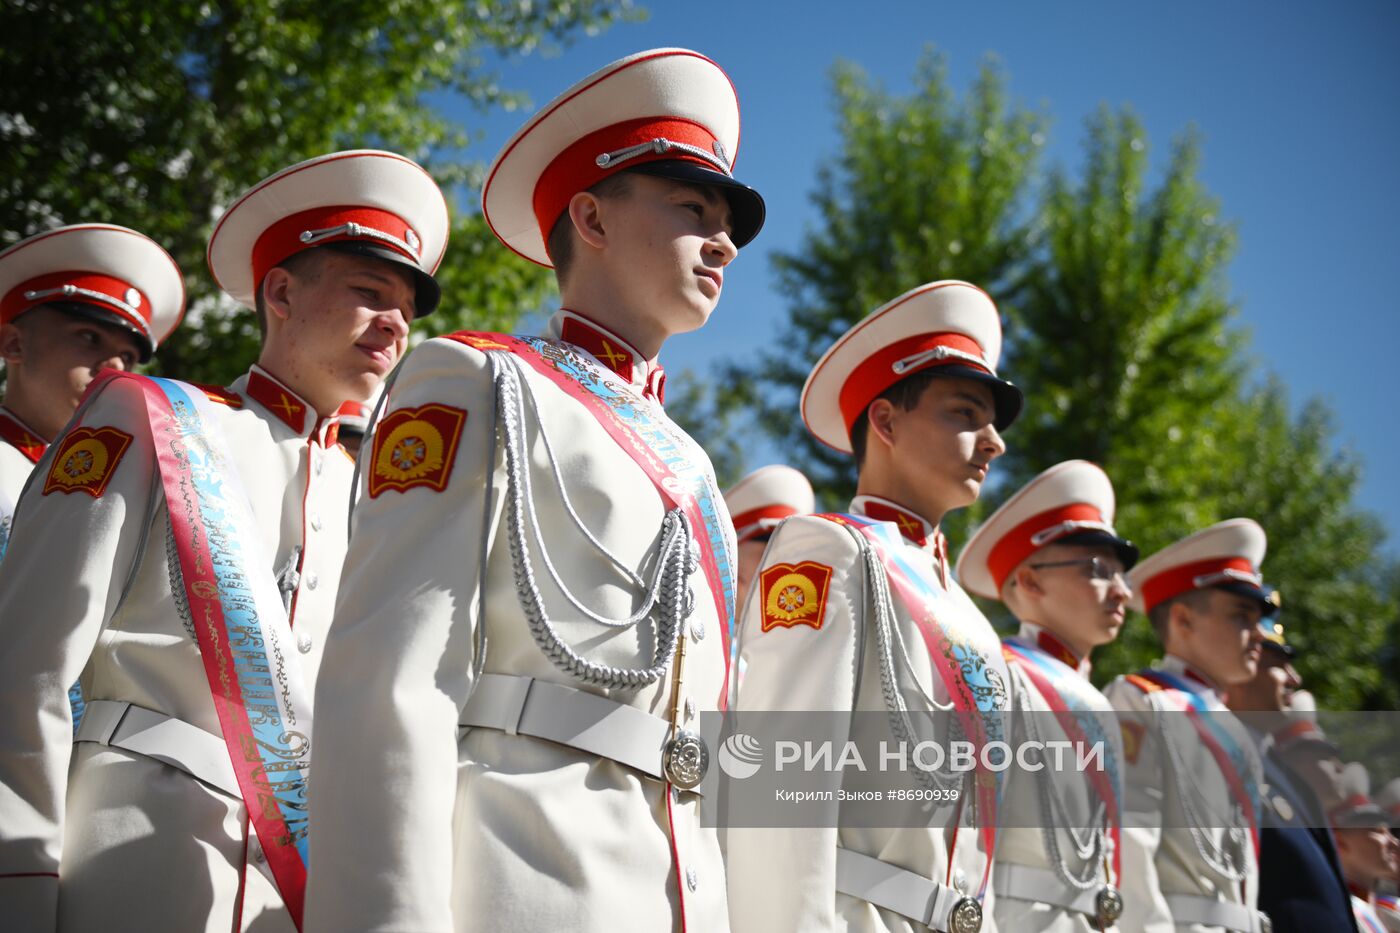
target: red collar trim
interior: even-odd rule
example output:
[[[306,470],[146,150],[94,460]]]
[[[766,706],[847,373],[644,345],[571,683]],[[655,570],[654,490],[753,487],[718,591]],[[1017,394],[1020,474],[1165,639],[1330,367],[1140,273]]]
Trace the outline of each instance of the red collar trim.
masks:
[[[1162,668],[1198,683],[1217,694],[1221,693],[1219,686],[1209,677],[1193,667],[1182,659],[1173,655],[1168,655],[1163,659]]]
[[[930,539],[935,539],[939,537],[936,527],[929,523],[920,516],[889,500],[869,495],[855,497],[852,503],[853,510],[875,520],[894,523],[904,538],[919,547],[927,549],[930,545]]]
[[[659,402],[664,400],[665,372],[659,363],[648,363],[634,347],[613,332],[578,313],[567,309],[561,309],[558,320],[559,338],[584,350],[606,367],[628,382]]]
[[[1373,892],[1351,881],[1347,881],[1347,887],[1350,893],[1355,897],[1369,904],[1373,902]]]
[[[6,408],[0,408],[0,438],[14,447],[30,461],[37,464],[47,448],[48,444]]]
[[[297,434],[306,435],[309,416],[314,413],[310,405],[292,390],[260,368],[255,366],[249,373],[247,385],[247,395],[260,404]]]
[[[1038,647],[1070,668],[1087,676],[1089,668],[1088,658],[1082,658],[1057,636],[1039,625],[1023,623],[1020,637],[1034,642]]]

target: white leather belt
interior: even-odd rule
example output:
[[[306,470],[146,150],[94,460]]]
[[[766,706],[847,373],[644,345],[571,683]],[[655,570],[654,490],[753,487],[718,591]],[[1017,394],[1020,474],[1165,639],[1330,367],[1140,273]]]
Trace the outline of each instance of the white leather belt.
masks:
[[[124,701],[90,700],[73,742],[88,742],[115,747],[160,761],[185,772],[225,794],[238,799],[242,797],[223,737],[177,719]]]
[[[1267,915],[1255,911],[1242,904],[1221,901],[1206,897],[1191,895],[1166,895],[1165,899],[1175,925],[1196,924],[1222,927],[1235,933],[1269,933],[1271,925]]]
[[[1099,886],[1082,891],[1069,887],[1052,871],[998,860],[993,869],[993,889],[998,896],[1005,896],[1021,900],[1045,904],[1081,913],[1093,918],[1097,918],[1098,908],[1096,900]]]
[[[488,673],[482,675],[460,717],[459,725],[468,728],[488,728],[546,740],[618,762],[658,780],[665,780],[662,759],[673,729],[670,722],[645,711],[599,695],[531,677]]]
[[[966,896],[956,890],[911,871],[839,846],[836,851],[836,891],[868,902],[938,931],[948,931],[952,912]]]

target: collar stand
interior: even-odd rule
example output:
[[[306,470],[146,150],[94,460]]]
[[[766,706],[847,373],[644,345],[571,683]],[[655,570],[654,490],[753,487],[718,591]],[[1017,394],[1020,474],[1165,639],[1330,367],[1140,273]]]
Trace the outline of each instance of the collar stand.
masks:
[[[562,308],[551,320],[546,335],[571,344],[583,350],[643,394],[660,401],[664,399],[665,373],[660,364],[654,361],[649,362],[631,345],[617,334],[577,312]]]

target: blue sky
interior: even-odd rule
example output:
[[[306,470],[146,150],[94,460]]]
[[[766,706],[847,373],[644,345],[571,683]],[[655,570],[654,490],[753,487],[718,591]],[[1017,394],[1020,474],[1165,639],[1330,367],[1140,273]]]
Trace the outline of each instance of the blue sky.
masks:
[[[1319,395],[1337,412],[1338,443],[1364,461],[1359,503],[1380,516],[1400,553],[1400,450],[1394,406],[1400,395],[1400,293],[1390,280],[1400,273],[1400,216],[1400,3],[1393,0],[1115,2],[807,2],[752,2],[652,3],[646,23],[618,25],[552,56],[533,55],[500,63],[503,86],[526,91],[537,106],[602,64],[647,47],[686,46],[710,55],[730,73],[740,93],[744,132],[735,174],[761,189],[768,203],[768,226],[730,270],[718,314],[703,331],[671,341],[662,357],[669,370],[707,372],[712,362],[779,339],[787,302],[775,286],[768,253],[794,250],[816,217],[808,199],[820,162],[837,152],[828,73],[837,59],[853,61],[894,92],[907,91],[921,51],[931,44],[946,56],[954,88],[965,91],[987,53],[1000,58],[1016,98],[1053,116],[1046,161],[1079,170],[1085,118],[1101,104],[1132,106],[1147,125],[1154,165],[1160,169],[1172,137],[1193,123],[1204,136],[1203,180],[1238,227],[1241,246],[1228,274],[1259,367],[1282,375],[1295,404]],[[486,162],[525,118],[524,113],[463,113],[462,118],[485,135],[468,153]],[[750,466],[777,459],[772,450],[760,450]]]

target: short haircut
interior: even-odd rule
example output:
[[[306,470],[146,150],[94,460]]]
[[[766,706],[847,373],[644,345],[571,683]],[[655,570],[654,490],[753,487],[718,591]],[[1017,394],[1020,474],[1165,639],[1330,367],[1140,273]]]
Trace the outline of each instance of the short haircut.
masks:
[[[1185,592],[1155,605],[1147,614],[1160,643],[1165,647],[1168,632],[1171,607],[1179,602],[1187,605],[1198,612],[1206,610],[1209,597],[1209,588],[1196,588]]]
[[[893,384],[878,395],[875,400],[886,399],[900,409],[907,411],[916,407],[925,391],[935,378],[943,378],[936,372],[926,370],[911,375]],[[851,445],[858,469],[863,464],[867,447],[869,424],[867,405],[865,410],[857,417],[850,430]]]
[[[547,253],[554,266],[557,281],[562,284],[568,273],[574,258],[574,233],[573,224],[567,209],[556,221],[547,239]],[[627,170],[623,170],[601,180],[586,190],[600,199],[615,197],[624,197],[631,192],[632,181]]]
[[[272,268],[282,268],[295,276],[314,280],[320,274],[321,266],[319,260],[323,253],[321,247],[312,247],[293,254]],[[267,335],[267,318],[263,287],[265,279],[259,282],[255,291],[255,313],[261,339],[265,339]]]

